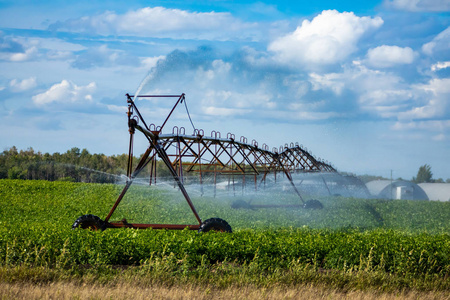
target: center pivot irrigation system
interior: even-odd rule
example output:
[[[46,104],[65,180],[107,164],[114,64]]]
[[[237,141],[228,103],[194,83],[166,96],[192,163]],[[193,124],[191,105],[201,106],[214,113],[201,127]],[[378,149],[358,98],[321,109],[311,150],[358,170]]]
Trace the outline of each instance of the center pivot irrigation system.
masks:
[[[182,229],[187,228],[201,232],[206,232],[212,230],[218,231],[231,232],[231,227],[226,221],[219,218],[212,218],[202,221],[184,185],[184,172],[197,173],[199,183],[202,185],[205,177],[213,178],[215,188],[218,176],[224,176],[228,178],[228,184],[233,183],[237,177],[242,177],[243,183],[249,177],[253,177],[256,189],[260,178],[260,184],[265,183],[266,177],[270,174],[274,174],[275,180],[278,173],[284,174],[290,182],[293,190],[299,197],[300,203],[296,205],[254,205],[242,200],[234,201],[232,208],[296,207],[308,209],[319,209],[324,206],[317,200],[309,200],[305,201],[294,183],[291,173],[296,172],[337,172],[330,164],[314,158],[311,154],[297,143],[286,144],[278,148],[274,148],[270,151],[268,146],[264,144],[260,147],[254,139],[250,144],[244,136],[236,141],[235,134],[227,133],[226,138],[222,138],[220,132],[212,131],[211,136],[205,136],[204,131],[200,129],[195,129],[192,135],[186,134],[184,127],[174,127],[171,134],[163,134],[162,130],[177,106],[185,100],[185,94],[177,95],[141,95],[137,97],[126,93],[128,106],[128,124],[130,136],[127,175],[127,181],[122,191],[104,220],[90,214],[79,217],[74,223],[72,228],[103,230],[107,228],[123,228],[121,227],[164,229]],[[199,224],[145,224],[129,223],[124,219],[120,221],[110,221],[111,217],[136,177],[148,165],[150,169],[150,179],[149,184],[156,183],[156,164],[158,157],[166,166],[197,220]],[[135,98],[172,98],[177,100],[161,127],[153,124],[147,125],[136,105]],[[140,131],[148,141],[149,146],[133,169],[133,143],[136,130]]]

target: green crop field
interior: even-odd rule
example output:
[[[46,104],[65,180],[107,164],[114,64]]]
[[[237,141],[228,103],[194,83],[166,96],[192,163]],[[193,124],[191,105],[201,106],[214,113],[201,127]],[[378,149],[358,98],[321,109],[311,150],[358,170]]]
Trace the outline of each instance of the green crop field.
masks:
[[[219,217],[226,220],[233,228],[232,234],[211,232],[202,234],[187,230],[176,231],[160,230],[108,229],[104,231],[72,230],[71,225],[80,215],[93,214],[104,219],[121,190],[121,185],[17,180],[0,180],[0,278],[4,281],[24,280],[49,281],[61,278],[92,276],[106,281],[120,273],[167,282],[190,280],[200,283],[209,282],[217,285],[238,284],[294,284],[300,282],[319,282],[342,288],[363,288],[372,287],[390,290],[407,288],[412,289],[450,291],[450,203],[418,201],[348,199],[339,197],[319,199],[325,207],[321,210],[275,208],[267,209],[232,209],[230,204],[237,199],[249,200],[248,196],[225,197],[195,196],[193,200],[202,218]],[[177,189],[153,188],[137,185],[132,188],[110,220],[126,219],[131,222],[195,224],[195,219]],[[296,201],[292,195],[281,193],[275,196],[251,195],[252,203],[292,203]]]

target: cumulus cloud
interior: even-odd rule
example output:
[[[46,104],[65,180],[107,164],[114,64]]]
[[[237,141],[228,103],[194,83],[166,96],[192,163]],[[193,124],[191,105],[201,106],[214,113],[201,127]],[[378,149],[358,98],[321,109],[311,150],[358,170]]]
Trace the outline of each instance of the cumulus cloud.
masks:
[[[227,57],[220,56],[214,49],[201,47],[196,50],[186,52],[178,50],[171,53],[159,61],[156,66],[142,84],[138,94],[176,93],[185,92],[188,98],[188,103],[196,103],[189,108],[192,114],[203,120],[230,116],[247,118],[254,117],[260,118],[265,115],[271,118],[279,118],[273,114],[277,110],[288,110],[285,105],[279,106],[280,102],[287,102],[291,101],[287,95],[287,89],[283,82],[285,78],[279,76],[281,71],[267,66],[256,66],[248,63],[248,59],[252,52],[248,51],[239,51]],[[167,102],[160,102],[157,107],[166,106]],[[290,121],[286,117],[283,121]],[[292,110],[288,113],[294,114]]]
[[[432,56],[440,60],[446,60],[450,59],[450,26],[448,28],[441,32],[433,38],[433,40],[427,43],[422,46],[422,51],[427,55]]]
[[[188,97],[188,102],[195,101],[195,106],[190,108],[191,113],[202,119],[226,117],[265,118],[279,122],[304,121],[317,121],[326,119],[351,118],[361,118],[397,120],[416,120],[422,118],[443,118],[445,111],[450,115],[445,101],[449,96],[447,84],[450,88],[450,81],[443,79],[437,79],[425,85],[411,85],[401,76],[390,70],[370,69],[365,64],[356,61],[352,64],[344,64],[342,69],[334,73],[311,72],[293,70],[288,67],[281,68],[261,60],[257,51],[239,51],[227,57],[221,56],[214,50],[209,48],[200,48],[194,51],[175,51],[160,59],[141,86],[140,94],[176,93],[185,92]],[[397,51],[404,56],[411,54],[412,50],[393,46],[381,46],[375,51],[386,52],[387,58],[381,62],[385,65],[409,61],[391,53]],[[161,101],[157,107],[167,105]]]
[[[436,71],[443,69],[450,68],[450,61],[446,61],[444,62],[439,62],[435,64],[434,63],[431,67],[431,70],[435,72]]]
[[[329,90],[333,92],[328,101],[327,106],[331,106],[333,102],[340,98],[345,97],[345,101],[341,105],[352,105],[346,109],[353,108],[358,115],[369,114],[373,118],[396,118],[398,113],[409,108],[408,104],[413,96],[413,94],[408,86],[403,82],[402,78],[391,73],[374,70],[369,69],[360,63],[355,62],[350,66],[346,66],[340,73],[328,73],[324,74],[310,73],[309,78],[314,90],[320,91]]]
[[[38,55],[38,50],[37,48],[33,46],[25,50],[24,52],[20,53],[12,53],[9,58],[11,60],[9,61],[17,62],[21,62],[30,60],[34,58]]]
[[[254,23],[245,23],[233,17],[230,13],[218,12],[193,12],[177,9],[172,9],[161,7],[146,7],[135,10],[131,10],[124,14],[117,14],[111,11],[107,11],[99,15],[93,16],[87,16],[77,19],[72,19],[62,22],[58,22],[49,26],[50,30],[70,31],[91,33],[103,35],[128,35],[152,37],[169,37],[203,39],[217,39],[221,40],[248,38],[252,39],[259,34],[254,30],[257,25]]]
[[[275,66],[262,59],[257,51],[246,50],[234,53],[228,57],[219,57],[213,49],[200,48],[191,52],[175,51],[160,61],[142,84],[139,94],[148,94],[185,92],[188,97],[188,102],[195,101],[195,106],[190,108],[191,113],[200,115],[203,120],[215,116],[215,119],[229,116],[261,119],[266,118],[279,122],[306,121],[316,121],[333,118],[347,118],[358,111],[357,94],[376,89],[386,89],[387,84],[394,89],[393,78],[384,79],[383,75],[377,76],[375,71],[367,70],[370,74],[360,76],[358,80],[351,80],[358,75],[349,72],[344,74],[338,73],[323,74],[313,73],[308,76],[303,72],[294,71],[286,67]],[[158,102],[158,107],[166,104]],[[386,105],[391,102],[386,99]],[[355,85],[361,89],[353,88]],[[372,87],[375,83],[379,85]]]
[[[81,103],[92,102],[92,93],[94,93],[96,89],[96,85],[94,81],[85,86],[79,86],[71,82],[66,80],[62,80],[61,83],[57,83],[52,86],[46,91],[42,93],[36,95],[32,97],[33,102],[38,106],[42,106],[53,103],[68,104]]]
[[[0,59],[3,60],[17,62],[21,62],[30,60],[36,57],[38,53],[38,48],[32,45],[27,47],[23,42],[16,38],[9,36],[5,36],[0,30]]]
[[[349,106],[357,110],[355,116],[368,115],[372,119],[398,120],[394,130],[413,130],[411,126],[426,126],[427,130],[441,132],[449,129],[444,124],[449,124],[450,118],[450,78],[434,78],[423,84],[411,84],[402,77],[391,72],[369,69],[357,61],[351,66],[346,66],[342,72],[321,74],[315,73],[309,73],[309,79],[313,91],[324,91],[328,90],[333,93],[325,104],[328,109],[332,109],[332,104],[344,95],[351,96],[346,100],[352,103],[352,98],[357,101],[354,106]],[[448,66],[442,62],[441,67]],[[310,91],[305,97],[311,96]]]
[[[378,47],[368,50],[367,56],[367,60],[368,64],[374,67],[384,68],[404,64],[410,64],[414,61],[415,55],[414,51],[409,47],[403,47],[383,45]]]
[[[66,60],[72,58],[73,52],[84,50],[87,48],[78,44],[72,43],[56,38],[50,38],[30,37],[5,35],[0,32],[0,59],[15,62],[24,62],[39,59],[62,60]]]
[[[274,41],[269,45],[268,49],[276,53],[276,59],[284,63],[306,66],[311,65],[324,65],[337,63],[341,62],[357,50],[357,43],[364,34],[371,30],[378,28],[383,24],[383,20],[379,17],[372,18],[368,17],[358,17],[352,12],[347,12],[341,13],[335,10],[326,10],[312,20],[304,20],[301,25],[293,32]]]
[[[408,11],[413,12],[445,12],[450,11],[450,1],[446,0],[384,0],[384,6],[398,10]]]
[[[448,100],[450,97],[450,78],[436,78],[431,80],[426,84],[414,85],[415,94],[418,95],[418,105],[409,110],[399,114],[399,120],[411,120],[434,119],[440,119],[444,118],[448,119],[450,115],[450,105]]]
[[[28,90],[33,88],[36,87],[37,83],[36,82],[36,77],[32,77],[25,79],[21,80],[15,79],[11,80],[9,84],[10,88],[13,92],[20,92]]]

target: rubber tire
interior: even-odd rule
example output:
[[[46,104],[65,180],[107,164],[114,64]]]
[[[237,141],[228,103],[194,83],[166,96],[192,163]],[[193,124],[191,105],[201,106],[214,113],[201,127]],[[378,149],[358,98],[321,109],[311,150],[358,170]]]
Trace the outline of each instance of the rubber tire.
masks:
[[[243,200],[236,200],[231,204],[231,208],[236,209],[253,209],[253,208],[250,203],[247,202]]]
[[[303,206],[303,208],[308,209],[323,209],[323,204],[319,201],[315,199],[311,199],[311,200],[306,201]]]
[[[225,232],[232,233],[232,229],[230,225],[224,220],[219,218],[211,218],[206,220],[201,224],[201,225],[198,231],[200,233],[202,233],[212,231]]]
[[[81,228],[82,229],[88,229],[96,231],[97,230],[103,231],[107,228],[106,223],[97,216],[91,214],[87,214],[80,217],[73,223],[72,228],[73,229]]]

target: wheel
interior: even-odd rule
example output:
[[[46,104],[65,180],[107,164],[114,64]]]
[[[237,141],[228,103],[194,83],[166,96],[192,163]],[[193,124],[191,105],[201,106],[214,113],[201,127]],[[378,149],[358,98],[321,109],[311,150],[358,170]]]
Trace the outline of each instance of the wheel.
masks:
[[[84,229],[96,230],[100,230],[102,231],[106,229],[106,223],[97,216],[91,214],[87,214],[80,217],[73,223],[72,228],[73,229],[79,228]]]
[[[323,209],[323,204],[319,201],[315,199],[311,199],[311,200],[306,201],[303,206],[303,208],[310,209]]]
[[[204,232],[214,231],[223,232],[227,232],[231,233],[232,231],[231,227],[225,220],[218,218],[212,218],[205,220],[201,225],[198,231],[199,233]]]
[[[253,209],[253,208],[250,203],[247,202],[243,200],[236,200],[231,204],[231,208],[236,209]]]

